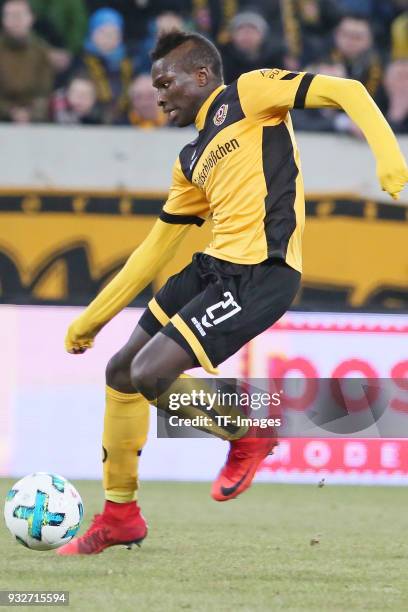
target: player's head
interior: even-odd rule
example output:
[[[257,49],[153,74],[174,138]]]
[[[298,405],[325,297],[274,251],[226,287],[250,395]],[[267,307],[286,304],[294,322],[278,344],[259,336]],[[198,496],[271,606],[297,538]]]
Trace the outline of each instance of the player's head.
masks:
[[[158,103],[169,116],[171,122],[179,127],[183,127],[193,123],[200,107],[209,94],[223,82],[222,65],[220,54],[214,45],[204,37],[196,33],[190,33],[179,31],[165,32],[160,36],[151,55],[153,61],[152,72],[153,84],[158,93]]]

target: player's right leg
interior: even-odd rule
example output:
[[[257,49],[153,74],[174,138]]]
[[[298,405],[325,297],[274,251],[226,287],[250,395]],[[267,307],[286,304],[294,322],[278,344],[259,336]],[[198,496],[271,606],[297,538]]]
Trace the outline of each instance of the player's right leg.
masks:
[[[147,526],[137,502],[138,476],[138,461],[147,438],[149,419],[149,403],[140,393],[136,393],[130,381],[130,365],[132,360],[152,337],[138,325],[124,347],[111,358],[106,369],[106,402],[103,437],[103,482],[106,500],[103,512],[95,516],[91,526],[84,535],[71,541],[56,552],[61,555],[96,554],[111,546],[122,544],[129,546],[134,543],[139,544],[147,536]]]

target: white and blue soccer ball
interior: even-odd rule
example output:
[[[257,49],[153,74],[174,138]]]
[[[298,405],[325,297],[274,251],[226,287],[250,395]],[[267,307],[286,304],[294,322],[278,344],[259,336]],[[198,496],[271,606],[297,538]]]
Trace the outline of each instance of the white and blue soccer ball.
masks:
[[[11,533],[17,541],[26,547],[35,550],[48,550],[57,548],[69,542],[76,534],[81,524],[84,512],[81,497],[73,485],[64,478],[58,475],[42,472],[38,472],[29,475],[20,480],[8,491],[5,502],[4,515],[6,524]]]

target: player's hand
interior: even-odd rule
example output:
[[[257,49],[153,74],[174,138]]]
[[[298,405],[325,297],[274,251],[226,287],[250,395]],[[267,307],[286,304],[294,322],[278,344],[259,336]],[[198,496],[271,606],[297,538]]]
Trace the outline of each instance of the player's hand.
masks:
[[[403,159],[397,164],[391,164],[390,162],[386,163],[378,164],[377,173],[382,189],[388,193],[395,200],[399,200],[399,194],[404,188],[404,187],[408,182],[408,168]]]
[[[94,341],[93,335],[86,331],[82,329],[81,321],[81,317],[73,321],[69,327],[65,339],[65,347],[67,351],[72,354],[80,354],[84,353],[87,349],[92,348]]]

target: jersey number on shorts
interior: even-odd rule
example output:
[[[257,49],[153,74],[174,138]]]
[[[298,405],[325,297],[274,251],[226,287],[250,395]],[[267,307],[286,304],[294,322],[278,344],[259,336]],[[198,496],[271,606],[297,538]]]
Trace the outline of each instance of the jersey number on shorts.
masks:
[[[241,306],[239,306],[232,296],[231,292],[227,291],[224,294],[225,299],[207,308],[205,314],[201,319],[201,323],[193,316],[192,321],[199,331],[202,336],[207,335],[203,328],[208,328],[221,323],[225,320],[233,316],[242,310]],[[221,312],[218,312],[219,316],[217,318],[215,312],[221,310]]]

